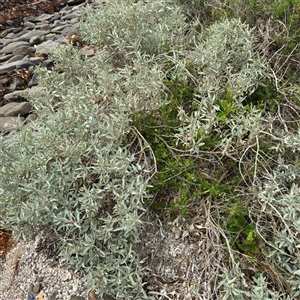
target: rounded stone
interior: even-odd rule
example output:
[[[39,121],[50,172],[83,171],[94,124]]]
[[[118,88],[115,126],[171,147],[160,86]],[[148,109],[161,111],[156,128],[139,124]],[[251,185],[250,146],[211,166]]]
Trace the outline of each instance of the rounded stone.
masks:
[[[34,294],[38,294],[41,288],[41,284],[42,283],[38,282],[34,284],[32,291]]]
[[[30,46],[24,45],[25,46],[20,46],[14,49],[12,52],[13,55],[18,55],[22,54],[23,55],[27,55],[35,52],[35,48],[34,48]]]
[[[25,27],[23,28],[32,29],[35,27],[35,23],[31,22],[24,22],[23,26]]]
[[[30,87],[38,85],[38,74],[36,73],[34,73],[29,83],[28,84],[29,89]]]
[[[12,102],[7,104],[2,107],[0,107],[0,115],[8,117],[10,116],[11,117],[20,115],[21,116],[27,115],[32,109],[32,105],[28,102]]]
[[[22,98],[23,91],[18,90],[13,92],[12,92],[5,95],[3,97],[5,100],[10,102],[17,101],[21,96]]]
[[[12,42],[3,47],[0,51],[0,53],[4,53],[9,54],[7,53],[12,53],[15,55],[17,55],[13,53],[14,50],[15,50],[19,47],[23,46],[27,46],[27,47],[31,45],[28,42],[24,41],[21,41],[17,42]]]
[[[4,63],[6,64],[17,61],[22,60],[24,57],[24,55],[15,55],[13,56],[8,60]]]
[[[1,55],[0,58],[0,64],[2,62],[6,62],[7,61],[14,56],[12,54],[8,54],[6,55]]]
[[[16,90],[17,88],[22,86],[23,84],[22,80],[21,80],[18,78],[14,78],[13,82],[11,83],[10,88],[12,90]]]
[[[41,43],[42,41],[41,37],[39,36],[34,36],[29,39],[29,43],[32,45],[36,45]]]
[[[33,114],[29,114],[25,121],[25,124],[28,124],[36,120],[37,118],[37,114],[31,113]]]

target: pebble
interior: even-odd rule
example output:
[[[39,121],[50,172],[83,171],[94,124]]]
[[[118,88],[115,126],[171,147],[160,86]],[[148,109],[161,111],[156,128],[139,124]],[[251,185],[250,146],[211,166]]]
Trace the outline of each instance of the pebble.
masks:
[[[15,91],[14,91],[5,95],[4,96],[3,98],[9,102],[15,102],[13,101],[17,102],[24,97],[22,97],[23,91],[21,90],[17,90]],[[0,122],[1,124],[1,120],[0,118]],[[4,108],[6,107],[4,106],[3,106]]]
[[[21,122],[25,125],[35,120],[37,116],[32,111],[32,105],[21,96],[24,90],[32,92],[38,89],[38,76],[34,72],[34,67],[38,65],[46,67],[51,63],[44,55],[62,43],[67,43],[69,38],[79,33],[78,26],[79,9],[85,7],[88,3],[90,7],[102,6],[102,1],[92,0],[69,0],[67,5],[58,12],[51,14],[45,14],[35,17],[25,17],[22,27],[16,28],[9,28],[0,32],[0,106],[0,132],[4,132],[9,136],[13,136]],[[85,289],[86,281],[84,275],[67,270],[57,262],[47,258],[42,253],[37,251],[37,243],[21,241],[8,254],[5,261],[0,262],[0,299],[8,299],[31,300],[39,299],[48,300],[84,300],[91,299]],[[13,80],[9,80],[10,76],[20,71],[24,71],[31,76],[28,85],[24,88],[22,79],[14,76]],[[91,57],[97,54],[92,47],[85,46],[82,50],[83,55]],[[17,266],[14,257],[20,250],[20,246],[22,250]],[[93,293],[93,299],[98,299],[97,295]]]

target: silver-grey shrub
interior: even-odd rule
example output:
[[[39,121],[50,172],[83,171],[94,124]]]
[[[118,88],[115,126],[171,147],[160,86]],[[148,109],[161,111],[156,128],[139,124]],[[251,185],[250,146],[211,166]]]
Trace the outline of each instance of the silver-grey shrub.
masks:
[[[299,161],[297,160],[293,163],[287,163],[279,154],[278,161],[278,166],[274,169],[272,173],[268,174],[258,195],[258,199],[261,206],[261,224],[258,224],[261,235],[268,245],[268,258],[280,273],[281,280],[287,285],[289,293],[286,294],[293,299],[299,298],[300,294],[300,258],[299,254],[300,242],[299,236],[300,228],[300,174]],[[270,225],[268,229],[264,228],[263,224],[267,220],[271,220]],[[299,136],[295,135],[295,139],[298,137],[298,146],[300,142]]]
[[[257,203],[260,208],[258,221],[256,225],[257,231],[266,245],[266,254],[267,263],[272,267],[271,272],[259,273],[255,274],[250,282],[246,280],[245,274],[242,269],[237,265],[235,269],[228,271],[226,270],[220,275],[222,279],[219,284],[219,288],[224,292],[224,299],[256,299],[265,300],[278,299],[285,300],[298,299],[300,294],[300,261],[299,252],[300,244],[299,240],[300,222],[300,192],[299,181],[300,175],[299,160],[292,164],[286,162],[279,155],[276,168],[270,173],[265,175],[265,179],[261,185],[257,195]],[[276,280],[271,280],[272,277],[276,277]]]
[[[0,227],[13,230],[21,237],[28,239],[35,238],[39,233],[57,247],[59,256],[70,268],[81,269],[87,272],[89,279],[89,288],[97,291],[100,296],[104,293],[111,293],[122,299],[143,299],[140,260],[132,245],[139,241],[138,229],[149,175],[143,161],[137,162],[136,153],[131,152],[128,145],[132,136],[130,126],[130,113],[136,109],[148,109],[158,106],[161,82],[160,72],[141,58],[133,62],[131,73],[125,68],[118,73],[103,55],[96,58],[84,61],[79,51],[71,46],[59,46],[51,56],[57,62],[52,70],[38,69],[40,91],[28,97],[35,108],[38,118],[35,122],[23,127],[12,139],[6,138],[1,140],[1,154]],[[136,75],[139,80],[134,80]]]
[[[193,113],[188,113],[182,108],[179,114],[182,125],[177,136],[178,140],[193,151],[197,151],[203,144],[203,140],[208,137],[212,132],[220,134],[221,142],[215,146],[224,152],[236,149],[242,142],[242,138],[245,134],[250,132],[250,140],[261,128],[262,116],[260,110],[250,106],[245,107],[243,100],[249,95],[254,92],[263,79],[270,78],[266,62],[256,51],[256,40],[250,28],[237,19],[225,20],[221,22],[215,23],[204,31],[197,37],[194,48],[186,54],[186,66],[192,65],[194,69],[191,74],[197,90],[194,102],[197,108]]]
[[[84,40],[100,47],[105,47],[112,56],[114,56],[116,65],[121,65],[139,52],[150,55],[157,54],[163,51],[165,47],[178,47],[184,43],[188,26],[185,22],[185,17],[181,13],[181,8],[172,1],[168,0],[163,1],[161,0],[147,1],[147,4],[143,1],[121,0],[106,1],[106,5],[99,7],[95,12],[88,8],[82,14],[82,22],[80,22],[80,28]]]
[[[187,26],[178,8],[165,1],[152,1],[146,5],[129,1],[114,1],[107,3],[104,7],[93,13],[86,10],[80,29],[85,40],[97,46],[97,54],[92,58],[86,59],[79,50],[70,45],[61,45],[50,54],[55,64],[51,71],[43,68],[35,70],[39,75],[39,92],[25,95],[33,105],[38,118],[35,122],[23,127],[14,137],[1,140],[1,153],[0,226],[15,231],[18,238],[33,239],[40,234],[56,247],[58,255],[68,267],[86,271],[90,289],[95,289],[100,297],[105,293],[110,293],[121,299],[142,299],[146,297],[142,286],[140,258],[134,250],[134,244],[139,241],[138,227],[141,222],[140,217],[150,174],[143,162],[143,141],[139,141],[138,153],[130,148],[131,141],[135,136],[131,126],[131,115],[138,111],[152,111],[166,102],[163,72],[151,57],[165,45],[178,44],[181,37],[173,33]]]

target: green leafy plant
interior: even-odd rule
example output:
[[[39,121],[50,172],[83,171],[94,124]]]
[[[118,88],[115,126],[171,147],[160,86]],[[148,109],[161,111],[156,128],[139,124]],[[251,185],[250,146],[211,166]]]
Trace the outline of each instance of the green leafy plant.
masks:
[[[230,240],[230,244],[232,248],[240,251],[251,257],[253,257],[260,252],[258,243],[259,241],[259,237],[256,231],[256,227],[251,224],[249,217],[249,213],[245,207],[245,205],[241,200],[236,200],[230,207],[227,212],[228,216],[224,217],[225,221],[223,225],[228,235]],[[227,211],[225,210],[223,213]]]

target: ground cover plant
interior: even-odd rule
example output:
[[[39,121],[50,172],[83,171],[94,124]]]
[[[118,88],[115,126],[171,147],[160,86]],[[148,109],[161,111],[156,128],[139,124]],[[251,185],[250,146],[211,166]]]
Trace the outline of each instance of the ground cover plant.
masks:
[[[300,294],[299,229],[299,152],[300,142],[299,119],[300,89],[297,74],[299,70],[299,33],[298,29],[299,7],[297,1],[265,1],[262,8],[254,1],[152,1],[111,0],[95,12],[88,8],[82,12],[80,27],[83,39],[98,50],[98,56],[89,59],[82,56],[79,49],[71,45],[61,45],[51,55],[56,64],[52,70],[39,69],[41,91],[28,97],[39,117],[36,122],[21,129],[13,138],[3,138],[1,148],[0,226],[15,231],[17,237],[29,239],[41,233],[56,247],[57,254],[68,267],[86,271],[90,284],[88,288],[97,292],[100,297],[107,292],[120,299],[297,299]],[[160,224],[160,231],[177,222],[184,229],[182,241],[189,245],[197,245],[197,258],[188,252],[193,266],[171,281],[164,280],[160,284],[147,278],[164,278],[169,274],[163,268],[154,270],[138,246],[149,243],[142,229],[150,224],[153,213]],[[198,274],[197,260],[200,256],[207,257]],[[177,260],[176,267],[180,271],[182,262],[165,253],[168,258]]]

